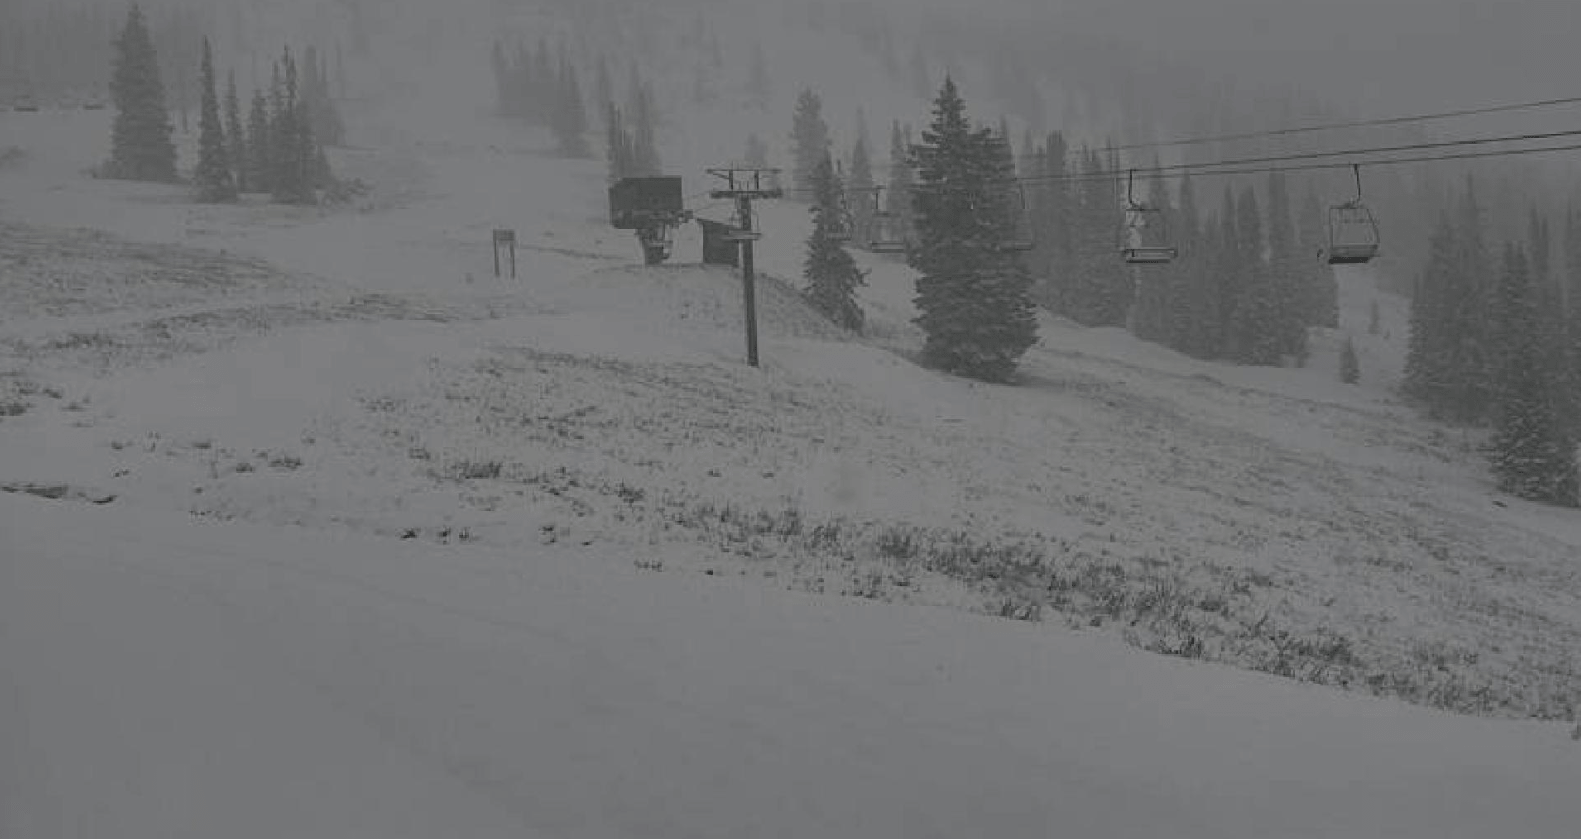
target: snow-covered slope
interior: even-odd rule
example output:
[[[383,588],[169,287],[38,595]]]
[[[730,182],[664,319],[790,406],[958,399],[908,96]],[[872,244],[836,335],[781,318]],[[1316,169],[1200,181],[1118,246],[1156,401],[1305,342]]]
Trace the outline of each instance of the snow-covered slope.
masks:
[[[981,835],[1240,837],[1567,837],[1580,817],[1581,753],[1551,725],[1479,722],[1126,650],[1112,641],[921,607],[902,608],[784,593],[726,579],[684,579],[590,565],[573,551],[422,548],[368,537],[237,524],[195,527],[176,514],[113,507],[88,511],[0,497],[5,547],[0,580],[0,833],[31,837],[583,837],[861,836],[906,838]]]

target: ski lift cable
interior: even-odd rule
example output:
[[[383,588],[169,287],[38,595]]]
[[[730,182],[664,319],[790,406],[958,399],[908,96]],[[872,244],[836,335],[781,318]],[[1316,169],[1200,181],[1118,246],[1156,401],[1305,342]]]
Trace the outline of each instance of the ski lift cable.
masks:
[[[1581,95],[1523,102],[1402,116],[1367,119],[1200,137],[1177,138],[1172,140],[1120,145],[1111,148],[1118,151],[1198,145],[1270,137],[1276,137],[1352,128],[1377,127],[1451,119],[1470,116],[1554,107],[1581,103]]]
[[[1399,157],[1337,161],[1315,161],[1327,157],[1352,157],[1464,146],[1581,136],[1581,130],[1419,144],[1393,147],[1362,148],[1331,152],[1275,156],[1163,166],[1130,167],[1119,172],[1134,171],[1152,177],[1176,179],[1188,176],[1236,175],[1350,168],[1359,165],[1368,167],[1393,164],[1486,158],[1578,150],[1581,144],[1571,144]],[[1016,177],[1012,182],[1021,184],[1074,183],[1113,181],[1118,171],[1106,171],[1099,173],[1075,173],[1063,175]],[[941,185],[914,184],[910,188],[915,191],[949,189]],[[1287,166],[1268,165],[1306,160]]]
[[[1184,172],[1215,174],[1219,168],[1314,160],[1333,157],[1348,157],[1507,143],[1527,142],[1581,136],[1581,128],[1562,131],[1533,133],[1407,144],[1392,146],[1363,147],[1323,152],[1311,152],[1189,163],[1132,167],[1134,171],[1151,175]],[[1096,177],[1086,172],[1066,175],[1018,177],[1018,181],[1029,183],[1092,180]],[[1377,165],[1376,162],[1360,161],[1330,163],[1326,168],[1344,168],[1354,164]],[[1508,149],[1500,153],[1518,153],[1523,149]],[[1106,179],[1110,176],[1105,173],[1100,179]]]

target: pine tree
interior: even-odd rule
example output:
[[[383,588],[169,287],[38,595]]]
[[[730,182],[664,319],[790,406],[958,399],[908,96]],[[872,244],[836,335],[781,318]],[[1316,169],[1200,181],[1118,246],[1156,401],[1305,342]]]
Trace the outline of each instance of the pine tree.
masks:
[[[1349,384],[1354,384],[1358,383],[1360,375],[1359,359],[1354,342],[1351,337],[1347,336],[1343,345],[1340,360],[1339,376],[1342,383]]]
[[[210,41],[205,37],[201,49],[200,84],[201,88],[199,158],[194,176],[200,200],[207,202],[222,202],[232,200],[237,196],[220,110]]]
[[[562,60],[559,70],[558,92],[551,119],[551,128],[556,137],[561,154],[570,157],[584,157],[590,154],[585,135],[588,127],[584,103],[574,66],[567,60]]]
[[[288,46],[281,58],[282,78],[270,124],[273,198],[280,203],[305,204],[314,201],[314,174],[316,149],[308,119],[300,99],[299,76],[295,60]]]
[[[1454,238],[1453,269],[1448,273],[1449,289],[1445,302],[1446,321],[1445,332],[1452,337],[1447,360],[1450,378],[1446,408],[1448,418],[1455,422],[1482,423],[1488,419],[1492,407],[1494,371],[1493,339],[1486,314],[1493,305],[1497,284],[1483,234],[1482,210],[1469,179],[1458,215]]]
[[[634,175],[635,171],[633,140],[623,121],[620,111],[612,102],[606,105],[606,155],[609,166],[608,171],[608,180],[612,183]]]
[[[1067,179],[1069,150],[1062,133],[1056,131],[1050,134],[1039,156],[1039,168],[1045,179],[1038,186],[1039,193],[1040,217],[1036,224],[1038,248],[1033,257],[1041,267],[1044,280],[1042,296],[1049,310],[1061,314],[1068,314],[1070,290],[1076,268],[1074,227],[1076,216],[1072,191]]]
[[[228,72],[225,105],[226,122],[225,129],[228,153],[234,183],[238,194],[247,192],[250,186],[247,180],[249,165],[247,161],[247,134],[242,115],[234,70]]]
[[[251,101],[247,133],[248,141],[246,157],[246,183],[251,192],[268,193],[273,192],[273,178],[274,168],[268,102],[263,92],[260,88],[254,91]]]
[[[599,113],[607,115],[615,104],[615,92],[607,61],[601,56],[597,65],[594,94],[596,107]]]
[[[303,76],[300,98],[310,127],[316,142],[325,145],[338,146],[344,142],[344,123],[330,93],[329,82],[322,58],[314,46],[309,45],[304,54],[304,66],[306,70]]]
[[[806,297],[812,305],[842,327],[854,332],[861,332],[865,316],[855,298],[856,289],[865,282],[865,275],[857,266],[840,239],[843,224],[844,204],[841,185],[830,157],[826,155],[813,172],[814,201],[810,209],[813,221],[813,229],[806,243],[807,249],[804,264],[804,276],[808,282]]]
[[[1281,308],[1278,298],[1279,290],[1264,256],[1261,217],[1255,193],[1251,186],[1246,185],[1236,203],[1237,263],[1243,283],[1236,301],[1231,324],[1231,338],[1235,360],[1243,364],[1260,365],[1278,365],[1284,342],[1281,335]]]
[[[911,161],[909,129],[903,129],[899,121],[892,123],[890,158],[890,163],[887,175],[887,189],[884,194],[884,209],[890,225],[890,234],[900,240],[910,242],[915,239],[915,204],[913,192],[916,174]]]
[[[652,96],[651,88],[644,82],[636,81],[632,96],[633,102],[633,163],[636,174],[644,176],[659,176],[662,172],[662,163],[658,152],[656,131],[657,113]]]
[[[1301,278],[1306,325],[1333,328],[1339,327],[1338,286],[1335,270],[1326,260],[1316,258],[1317,251],[1328,248],[1327,225],[1322,207],[1314,190],[1309,185],[1297,213],[1297,251],[1300,257],[1297,264],[1306,266]]]
[[[165,90],[160,78],[158,58],[151,41],[145,17],[138,4],[133,4],[121,34],[114,44],[115,54],[111,92],[116,113],[112,130],[111,153],[105,172],[111,177],[132,180],[171,182],[176,181],[176,152],[172,139],[173,130],[166,107]]]
[[[917,324],[925,331],[924,361],[943,370],[995,382],[1009,381],[1020,357],[1036,340],[1035,309],[1030,297],[1031,281],[1017,256],[1000,248],[1007,234],[1004,198],[1014,176],[1001,138],[991,129],[971,127],[954,79],[947,78],[934,104],[934,121],[911,152],[919,172],[915,202],[918,243],[909,256],[912,265],[920,274],[916,282]]]
[[[1120,229],[1120,199],[1115,173],[1106,167],[1102,154],[1085,148],[1079,156],[1083,161],[1083,178],[1078,187],[1073,214],[1072,269],[1069,282],[1065,288],[1063,314],[1082,325],[1092,327],[1125,327],[1134,297],[1133,279],[1123,262],[1116,257],[1116,231]]]
[[[812,196],[814,170],[830,150],[829,129],[823,118],[821,98],[809,88],[799,94],[794,115],[791,135],[793,167],[792,172],[792,190],[799,196]]]
[[[1454,227],[1449,215],[1443,214],[1430,240],[1428,263],[1415,280],[1409,314],[1409,336],[1403,388],[1406,395],[1423,403],[1432,416],[1441,416],[1449,400],[1451,345],[1454,337],[1450,332],[1451,309],[1447,304],[1456,267],[1454,263]]]
[[[1182,179],[1179,189],[1178,209],[1170,224],[1173,246],[1177,248],[1177,258],[1167,266],[1167,273],[1170,290],[1168,306],[1170,318],[1168,345],[1178,351],[1200,358],[1212,358],[1216,350],[1216,337],[1218,333],[1216,287],[1208,270],[1193,180],[1188,176]]]
[[[1305,287],[1310,274],[1306,267],[1308,260],[1302,257],[1295,228],[1292,222],[1287,182],[1283,173],[1271,172],[1268,183],[1268,270],[1273,291],[1274,321],[1272,328],[1279,354],[1304,359],[1308,352],[1307,326],[1310,312],[1305,304],[1312,296]]]
[[[852,197],[849,203],[851,207],[850,218],[852,228],[851,237],[854,242],[863,243],[872,241],[874,205],[871,197],[875,183],[869,146],[869,139],[864,116],[859,110],[857,121],[857,135],[852,147],[848,191]]]
[[[1501,490],[1526,499],[1573,507],[1580,505],[1575,445],[1553,407],[1551,370],[1543,363],[1545,354],[1536,311],[1537,301],[1525,253],[1512,243],[1505,248],[1503,276],[1498,289],[1496,320],[1499,334],[1497,408],[1491,455],[1493,470]]]
[[[1132,269],[1137,292],[1136,302],[1131,319],[1131,330],[1140,339],[1156,343],[1166,343],[1170,333],[1170,317],[1171,271]],[[1164,218],[1166,227],[1173,227],[1175,211],[1171,204],[1171,199],[1155,159],[1154,172],[1148,183],[1148,205]],[[1143,244],[1152,247],[1168,246],[1162,239],[1163,228],[1156,226],[1143,231]]]

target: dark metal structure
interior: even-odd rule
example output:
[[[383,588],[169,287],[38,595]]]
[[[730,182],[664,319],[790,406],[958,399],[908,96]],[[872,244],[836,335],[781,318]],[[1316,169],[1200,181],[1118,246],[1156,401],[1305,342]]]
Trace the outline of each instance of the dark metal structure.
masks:
[[[675,229],[692,218],[691,213],[685,209],[681,177],[676,176],[625,178],[612,185],[609,190],[610,223],[615,229],[635,230],[643,251],[645,265],[658,265],[669,257],[673,248]]]
[[[1134,170],[1129,170],[1127,177],[1125,203],[1121,236],[1121,254],[1126,263],[1136,265],[1170,264],[1178,254],[1178,249],[1172,244],[1168,227],[1167,214],[1161,209],[1136,200],[1134,196]]]
[[[1366,264],[1378,255],[1381,241],[1379,227],[1370,209],[1363,204],[1359,164],[1353,166],[1357,194],[1352,200],[1330,207],[1328,216],[1329,236],[1326,259],[1329,265],[1345,265]]]

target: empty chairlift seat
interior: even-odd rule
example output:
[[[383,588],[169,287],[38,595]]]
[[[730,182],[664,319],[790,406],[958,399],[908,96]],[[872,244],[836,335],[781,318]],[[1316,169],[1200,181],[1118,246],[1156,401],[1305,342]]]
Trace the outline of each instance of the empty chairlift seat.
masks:
[[[1377,222],[1369,208],[1357,201],[1330,207],[1329,218],[1329,238],[1326,261],[1331,265],[1344,265],[1367,264],[1379,254],[1380,238]]]

